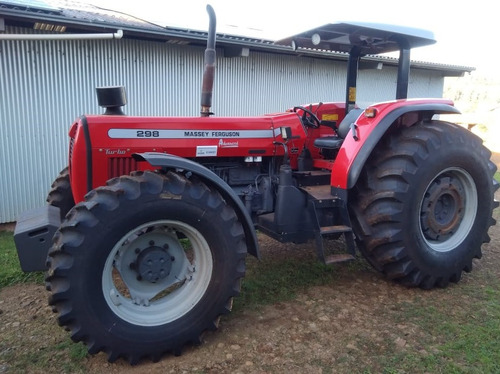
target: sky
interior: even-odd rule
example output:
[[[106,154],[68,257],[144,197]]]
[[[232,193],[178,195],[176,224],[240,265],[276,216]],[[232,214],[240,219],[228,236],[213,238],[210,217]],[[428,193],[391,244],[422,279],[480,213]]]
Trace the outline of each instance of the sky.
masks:
[[[210,3],[214,9],[217,17],[217,32],[275,40],[289,36],[329,23],[351,21],[373,22],[407,26],[433,31],[437,42],[435,45],[413,49],[410,56],[414,60],[454,65],[475,67],[478,74],[500,80],[500,73],[498,69],[498,46],[500,34],[500,20],[491,0],[460,1],[456,0],[418,0],[414,1],[396,0],[329,0],[168,0],[164,1],[152,0],[81,0],[98,6],[120,11],[145,19],[163,26],[171,26],[201,30],[208,29],[208,18],[205,4]]]

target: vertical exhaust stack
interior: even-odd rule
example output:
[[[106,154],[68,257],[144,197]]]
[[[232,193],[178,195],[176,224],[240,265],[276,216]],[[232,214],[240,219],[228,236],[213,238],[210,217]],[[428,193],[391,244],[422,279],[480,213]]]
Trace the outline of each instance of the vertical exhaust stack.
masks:
[[[211,111],[213,87],[215,71],[216,52],[215,48],[216,30],[216,17],[213,8],[209,5],[207,5],[207,12],[209,16],[209,25],[207,46],[204,57],[204,68],[202,85],[201,104],[201,117],[207,117],[213,114]]]

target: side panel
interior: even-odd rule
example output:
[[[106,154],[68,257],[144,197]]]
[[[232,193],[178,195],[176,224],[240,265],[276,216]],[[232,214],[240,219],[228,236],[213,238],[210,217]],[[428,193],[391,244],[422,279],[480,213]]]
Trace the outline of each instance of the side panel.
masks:
[[[331,185],[333,188],[344,189],[351,189],[355,184],[367,159],[377,144],[386,132],[397,119],[406,114],[415,113],[415,121],[421,116],[426,116],[431,117],[435,114],[459,113],[458,109],[454,108],[452,100],[438,99],[417,99],[415,100],[401,100],[385,103],[377,104],[370,107],[375,109],[377,114],[374,118],[369,118],[362,114],[355,123],[357,132],[357,139],[354,138],[351,130],[346,137],[335,161],[332,168]]]
[[[76,202],[82,201],[86,193],[91,189],[103,185],[111,178],[146,168],[139,166],[132,156],[134,153],[157,152],[172,154],[183,158],[194,159],[208,157],[216,157],[220,158],[258,156],[283,156],[283,148],[278,146],[274,142],[276,138],[280,139],[280,126],[288,126],[298,130],[301,126],[298,116],[294,113],[285,113],[271,116],[222,118],[214,117],[205,118],[195,117],[176,118],[115,116],[86,116],[79,119],[78,130],[73,130],[70,153],[71,182]]]

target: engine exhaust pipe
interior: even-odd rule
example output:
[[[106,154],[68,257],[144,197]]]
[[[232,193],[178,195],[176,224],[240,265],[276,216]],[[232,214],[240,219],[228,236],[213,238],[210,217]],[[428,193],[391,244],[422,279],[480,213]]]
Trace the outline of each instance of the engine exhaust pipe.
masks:
[[[215,48],[216,30],[216,16],[213,8],[208,4],[206,8],[209,16],[209,25],[207,45],[204,56],[204,68],[202,84],[201,103],[201,117],[207,117],[213,114],[211,111],[213,87],[215,72],[216,52]]]

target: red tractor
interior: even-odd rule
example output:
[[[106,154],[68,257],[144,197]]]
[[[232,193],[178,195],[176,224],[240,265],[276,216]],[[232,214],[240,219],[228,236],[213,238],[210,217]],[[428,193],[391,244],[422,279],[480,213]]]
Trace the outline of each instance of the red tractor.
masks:
[[[60,324],[70,330],[73,341],[84,341],[90,353],[106,352],[111,362],[122,356],[133,364],[144,358],[159,359],[165,352],[180,354],[184,345],[199,343],[204,330],[216,330],[220,316],[228,313],[245,274],[246,253],[260,257],[256,229],[279,241],[299,243],[315,240],[319,260],[327,264],[354,258],[356,247],[376,269],[405,286],[416,286],[427,289],[459,281],[463,271],[471,272],[473,259],[481,257],[481,245],[489,241],[488,228],[496,223],[491,214],[496,205],[493,192],[500,186],[493,178],[496,168],[480,139],[458,125],[434,119],[436,115],[459,112],[448,99],[407,99],[410,48],[434,43],[433,35],[427,31],[372,24],[330,24],[300,34],[279,43],[349,53],[346,96],[345,103],[320,103],[294,107],[282,113],[250,118],[218,118],[210,112],[215,63],[215,14],[209,6],[210,26],[205,57],[201,117],[183,118],[132,117],[123,115],[124,91],[119,87],[97,89],[99,104],[107,109],[104,115],[81,116],[70,128],[69,165],[53,183],[47,206],[25,213],[18,221],[14,238],[24,271],[47,270],[46,284]],[[396,100],[360,108],[356,106],[356,80],[361,56],[400,50]],[[326,253],[322,240],[345,238],[346,253]]]

